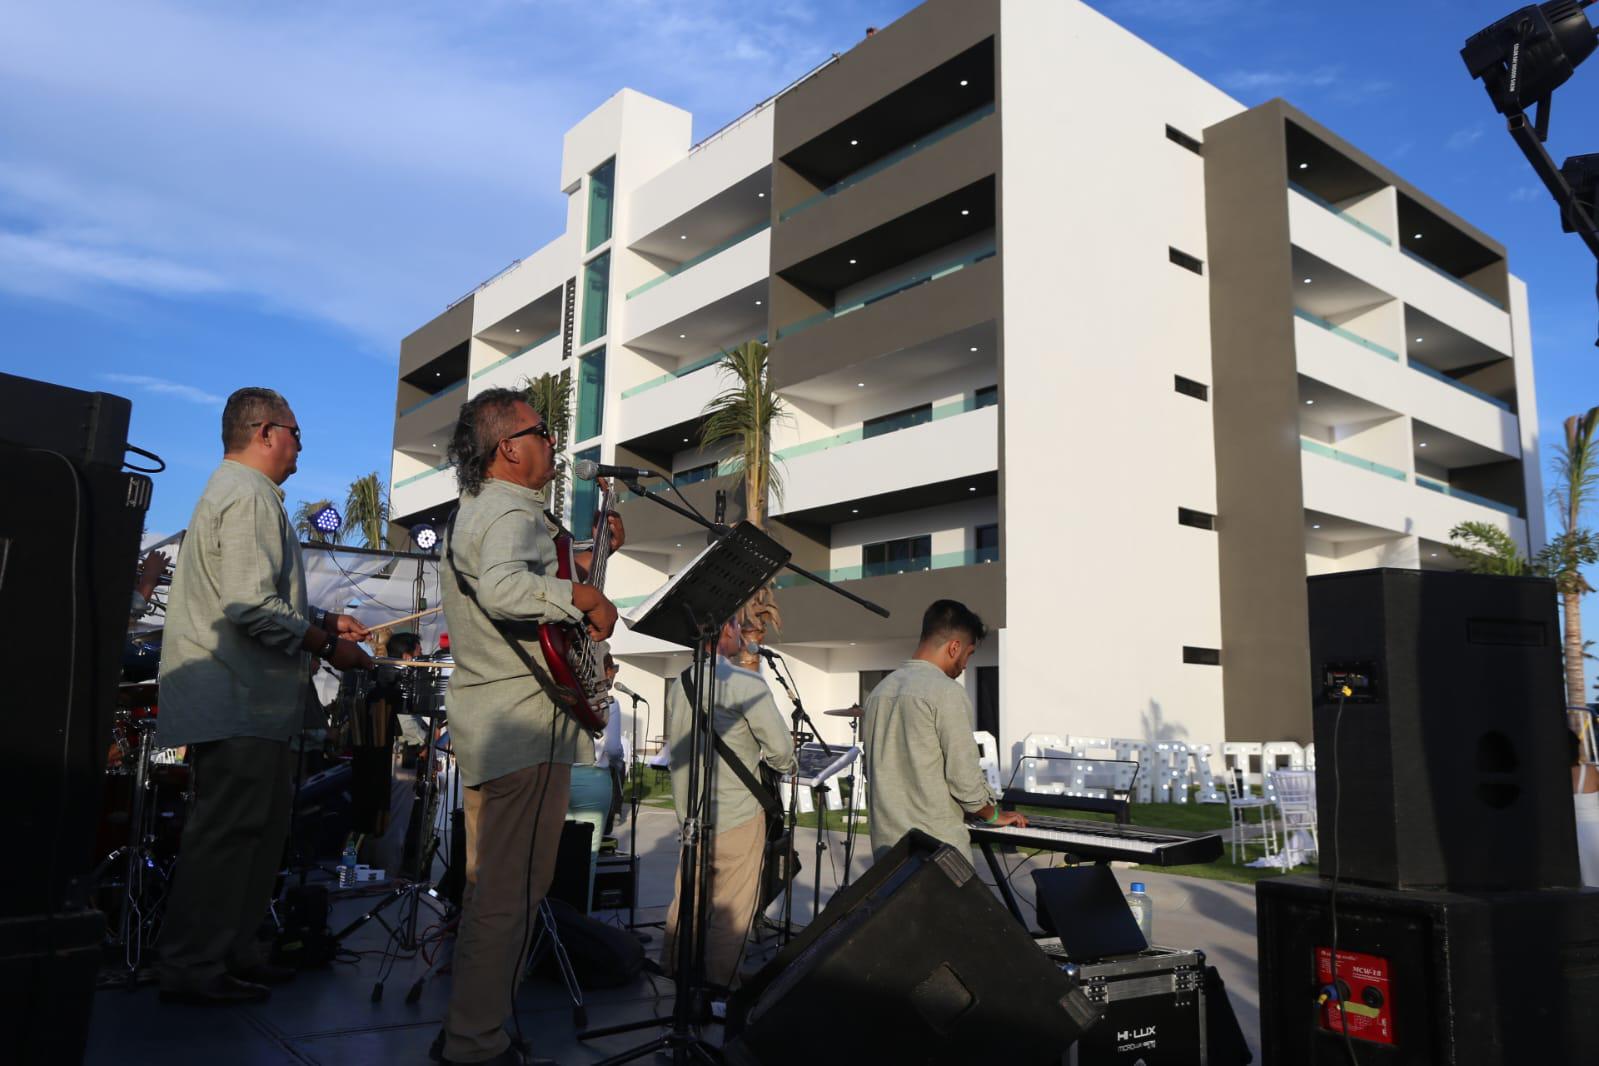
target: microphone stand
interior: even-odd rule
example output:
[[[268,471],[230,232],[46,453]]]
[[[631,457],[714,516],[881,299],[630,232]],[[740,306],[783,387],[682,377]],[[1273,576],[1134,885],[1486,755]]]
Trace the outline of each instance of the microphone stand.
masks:
[[[793,936],[792,922],[794,871],[796,855],[797,802],[800,772],[798,764],[792,778],[786,824],[788,844],[784,877],[784,896],[781,946],[787,946]],[[832,749],[822,737],[818,727],[805,710],[800,697],[781,672],[775,654],[763,651],[763,655],[792,705],[792,731],[796,736],[801,734],[803,725],[808,725],[813,736],[827,754],[832,755]],[[825,802],[823,807],[818,809],[818,830],[816,856],[816,897],[813,901],[813,921],[819,902],[819,887],[820,866],[823,848],[821,832],[825,816]]]
[[[639,702],[649,703],[636,693],[628,693],[632,701],[633,718],[632,729],[632,751],[628,772],[631,778],[629,791],[630,821],[629,833],[630,841],[630,872],[632,884],[629,899],[629,926],[641,940],[648,942],[649,934],[637,934],[636,899],[639,888],[639,857],[637,851],[637,815],[641,804],[642,764],[639,759],[638,715],[637,710]]]

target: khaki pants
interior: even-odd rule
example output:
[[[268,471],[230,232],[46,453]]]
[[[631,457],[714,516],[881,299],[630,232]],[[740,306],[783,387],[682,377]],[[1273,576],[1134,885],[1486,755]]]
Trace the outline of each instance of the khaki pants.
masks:
[[[464,790],[466,838],[466,887],[453,961],[453,984],[445,1024],[445,1057],[451,1061],[476,1062],[494,1058],[510,1045],[503,1026],[511,1012],[515,987],[521,979],[531,917],[550,886],[567,809],[571,766],[547,764],[526,768]]]
[[[243,970],[265,959],[256,935],[266,915],[282,858],[292,807],[294,757],[286,741],[241,737],[191,745],[194,799],[183,834],[173,890],[160,940],[160,981],[169,990],[198,986],[230,970]]]
[[[747,936],[756,912],[765,839],[765,817],[758,815],[737,826],[709,834],[711,881],[706,917],[704,975],[710,984],[731,988],[742,960]],[[682,883],[680,871],[674,882],[674,896],[668,912],[662,946],[661,965],[670,973],[675,972],[678,916]]]

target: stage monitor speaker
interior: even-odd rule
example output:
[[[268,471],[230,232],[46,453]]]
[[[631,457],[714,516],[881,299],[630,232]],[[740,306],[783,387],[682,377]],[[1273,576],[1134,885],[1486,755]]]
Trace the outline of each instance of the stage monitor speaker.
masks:
[[[1555,587],[1549,580],[1434,571],[1382,569],[1312,577],[1308,582],[1321,870],[1345,880],[1381,886],[1486,891],[1579,885],[1569,775]]]
[[[812,1066],[820,1056],[847,1061],[887,1061],[923,1064],[1001,1062],[1014,1066],[1055,1063],[1101,1013],[1042,952],[998,902],[960,851],[914,829],[849,888],[838,891],[821,915],[736,993],[730,1003],[726,1058],[736,1066]]]
[[[1340,886],[1337,895],[1337,983],[1348,1004],[1342,1016],[1335,1001],[1317,1002],[1333,980],[1332,882],[1296,876],[1259,881],[1256,889],[1262,1062],[1311,1066],[1340,1066],[1353,1061],[1398,1066],[1513,1066],[1529,1063],[1594,1062],[1599,1046],[1599,891],[1579,889],[1473,894]]]

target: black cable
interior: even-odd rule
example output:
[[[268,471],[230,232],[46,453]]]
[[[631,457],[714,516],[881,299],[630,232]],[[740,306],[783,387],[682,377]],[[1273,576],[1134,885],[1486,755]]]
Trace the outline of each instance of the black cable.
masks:
[[[141,474],[157,474],[165,471],[167,464],[160,456],[130,444],[125,444],[125,451],[132,452],[140,456],[151,460],[158,465],[152,468],[138,466],[128,462],[125,458],[122,465],[127,469]]]
[[[1338,924],[1337,905],[1339,881],[1338,870],[1341,855],[1339,844],[1341,789],[1341,763],[1338,740],[1348,690],[1341,689],[1334,723],[1332,752],[1334,789],[1333,818],[1333,834],[1334,854],[1330,895],[1331,944],[1329,952],[1331,978],[1330,985],[1338,1011],[1345,1045],[1351,1063],[1360,1066],[1348,1029],[1347,1011],[1338,984]]]
[[[353,595],[361,598],[378,607],[403,614],[410,613],[406,607],[386,604],[361,590],[356,583],[356,578],[347,571],[337,560],[337,547],[330,547],[327,551],[327,555],[349,584]]]

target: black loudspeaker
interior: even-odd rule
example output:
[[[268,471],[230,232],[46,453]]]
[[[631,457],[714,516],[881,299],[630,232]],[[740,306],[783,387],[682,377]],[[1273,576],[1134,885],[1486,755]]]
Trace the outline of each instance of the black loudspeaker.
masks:
[[[86,1047],[95,977],[100,963],[106,923],[101,911],[82,910],[53,916],[0,917],[0,1025],[6,1034],[6,1061],[14,1066],[58,1066],[81,1061]]]
[[[1496,1066],[1500,1064],[1593,1062],[1599,1048],[1599,891],[1582,889],[1473,894],[1340,886],[1337,895],[1337,980],[1349,1005],[1341,1017],[1334,1002],[1317,1003],[1332,978],[1332,883],[1307,877],[1286,877],[1257,883],[1262,1062],[1314,1066],[1349,1063],[1343,1020],[1359,1062],[1398,1066]]]
[[[1433,887],[1461,891],[1489,891],[1579,885],[1569,775],[1556,593],[1551,580],[1384,569],[1314,577],[1308,580],[1321,869],[1344,880],[1391,887]]]
[[[560,900],[581,914],[587,914],[589,909],[589,873],[592,851],[593,834],[596,830],[594,824],[584,821],[569,820],[564,823],[548,895],[551,899]]]
[[[1006,1063],[1010,1066],[1055,1063],[1101,1012],[1066,978],[995,899],[960,852],[914,829],[858,881],[835,895],[822,914],[736,993],[729,1005],[726,1059],[737,1066],[810,1066],[823,1056],[842,1062],[863,1061],[926,1064]]]

